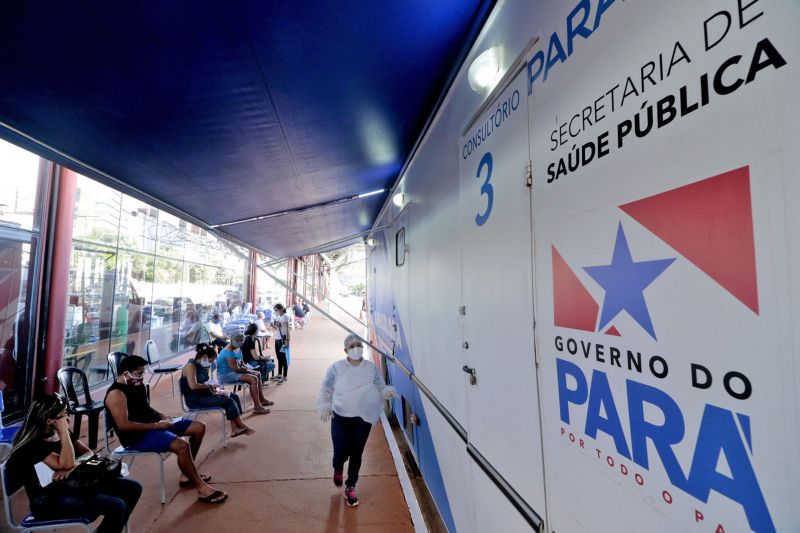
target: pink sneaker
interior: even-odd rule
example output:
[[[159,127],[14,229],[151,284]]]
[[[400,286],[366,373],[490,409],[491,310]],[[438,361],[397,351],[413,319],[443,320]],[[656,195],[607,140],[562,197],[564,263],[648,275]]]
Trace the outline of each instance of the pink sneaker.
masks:
[[[338,487],[343,485],[343,471],[339,470],[334,470],[333,480],[334,484]]]
[[[344,497],[348,506],[353,507],[358,506],[359,502],[355,492],[355,487],[346,487],[344,493]]]

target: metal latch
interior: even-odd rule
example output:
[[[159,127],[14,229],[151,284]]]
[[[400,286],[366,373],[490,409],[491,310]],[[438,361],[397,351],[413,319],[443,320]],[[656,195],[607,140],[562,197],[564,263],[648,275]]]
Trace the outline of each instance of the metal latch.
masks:
[[[476,371],[474,368],[467,366],[469,365],[464,365],[461,370],[470,375],[470,376],[469,380],[471,385],[476,385],[477,383]]]
[[[462,344],[462,348],[465,349],[469,349],[469,343],[467,341],[463,341]]]
[[[467,315],[466,314],[466,306],[460,306],[458,309],[459,314],[463,316]]]
[[[532,168],[532,162],[529,160],[525,168],[525,172],[526,184],[527,187],[532,188],[533,183]]]

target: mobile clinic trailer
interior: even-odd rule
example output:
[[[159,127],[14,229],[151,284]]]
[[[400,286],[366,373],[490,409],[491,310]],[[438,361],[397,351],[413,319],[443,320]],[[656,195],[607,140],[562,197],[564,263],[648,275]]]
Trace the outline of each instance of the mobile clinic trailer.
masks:
[[[395,204],[386,203],[369,247],[369,308],[373,337],[407,369],[387,363],[388,377],[402,394],[392,405],[448,528],[455,531],[800,531],[800,442],[797,388],[800,377],[800,155],[797,145],[800,4],[785,0],[642,1],[602,0],[524,2],[511,0],[498,3],[395,188]],[[470,81],[470,67],[488,56],[494,61],[487,89]]]

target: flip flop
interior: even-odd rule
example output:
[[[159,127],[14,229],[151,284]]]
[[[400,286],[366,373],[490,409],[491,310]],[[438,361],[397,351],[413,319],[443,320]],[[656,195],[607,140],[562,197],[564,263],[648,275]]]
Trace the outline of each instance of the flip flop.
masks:
[[[264,404],[262,405],[270,406],[274,405],[274,402],[268,399],[264,399],[266,400],[262,402]]]
[[[182,487],[192,487],[193,485],[192,481],[190,480],[187,480],[183,481],[179,481],[179,486]],[[200,476],[201,480],[207,483],[211,480],[211,476],[206,474],[201,474]]]
[[[247,429],[232,433],[231,438],[234,438],[243,435],[251,435],[255,433],[256,432],[255,430],[251,428],[247,428]]]
[[[222,503],[227,500],[228,496],[227,494],[219,490],[217,490],[211,494],[207,496],[198,496],[198,501],[205,503],[214,504],[218,504]]]
[[[251,412],[254,414],[268,414],[271,412],[270,409],[259,410],[255,410],[255,409]]]

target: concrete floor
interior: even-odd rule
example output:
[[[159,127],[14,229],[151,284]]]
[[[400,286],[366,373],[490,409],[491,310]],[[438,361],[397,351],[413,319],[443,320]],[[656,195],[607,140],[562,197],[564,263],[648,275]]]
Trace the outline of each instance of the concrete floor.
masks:
[[[288,384],[266,388],[266,395],[275,402],[270,415],[245,415],[246,423],[258,431],[255,435],[238,437],[222,448],[220,440],[221,418],[218,414],[200,417],[207,424],[207,434],[198,458],[201,472],[212,475],[212,485],[228,492],[230,499],[222,505],[210,505],[197,502],[195,490],[178,488],[178,469],[174,458],[167,459],[166,468],[167,504],[159,503],[157,460],[145,457],[137,458],[131,475],[144,485],[144,493],[132,517],[131,526],[134,533],[226,531],[240,533],[260,531],[291,532],[343,531],[352,532],[406,532],[414,529],[383,430],[379,424],[373,427],[365,452],[358,488],[360,505],[354,509],[345,506],[341,490],[333,485],[331,461],[332,448],[329,425],[322,423],[313,409],[314,401],[325,371],[331,362],[343,356],[342,343],[345,334],[336,324],[316,315],[310,327],[294,332]],[[164,378],[152,392],[153,405],[162,412],[180,414],[178,398],[172,398],[169,378]]]
[[[293,332],[293,350],[288,384],[268,386],[265,394],[276,402],[269,415],[244,415],[246,422],[257,431],[256,435],[239,437],[229,442],[227,449],[221,446],[221,416],[217,414],[200,416],[208,429],[198,459],[201,472],[212,475],[212,484],[231,495],[223,505],[210,505],[197,502],[195,490],[178,488],[179,471],[173,456],[165,464],[167,501],[163,506],[159,500],[157,459],[138,457],[131,469],[131,477],[143,483],[144,493],[131,518],[130,526],[133,533],[228,531],[238,533],[261,531],[288,532],[408,532],[414,528],[381,424],[373,427],[365,452],[358,487],[360,506],[351,509],[344,504],[341,490],[332,484],[330,426],[321,422],[312,406],[325,371],[332,361],[344,356],[342,349],[343,330],[328,320],[317,316],[310,327]],[[151,392],[153,407],[166,414],[181,415],[179,400],[172,397],[169,377],[164,377]],[[22,491],[11,500],[16,518],[26,514],[27,502]],[[86,442],[87,423],[84,419],[81,439]],[[100,453],[105,442],[101,434],[99,441]],[[104,392],[95,392],[95,400],[103,396]],[[0,521],[0,533],[8,528]]]

